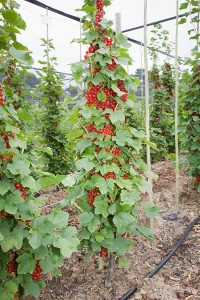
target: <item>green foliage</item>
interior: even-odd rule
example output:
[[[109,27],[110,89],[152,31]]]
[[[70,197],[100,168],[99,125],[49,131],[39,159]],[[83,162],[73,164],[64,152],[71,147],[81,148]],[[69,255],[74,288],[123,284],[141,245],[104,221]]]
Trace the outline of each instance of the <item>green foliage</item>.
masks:
[[[68,222],[68,213],[62,211],[61,207],[57,207],[47,216],[42,215],[40,207],[45,202],[34,198],[34,192],[41,188],[41,184],[35,180],[33,169],[33,160],[26,146],[30,143],[27,127],[27,122],[34,122],[34,118],[29,114],[28,105],[25,100],[25,78],[26,70],[22,62],[26,63],[22,57],[26,53],[19,52],[15,56],[12,50],[14,48],[24,52],[24,46],[16,42],[16,37],[15,33],[18,28],[24,28],[25,24],[20,15],[15,12],[16,2],[10,1],[0,9],[2,22],[1,25],[3,36],[4,45],[0,50],[0,71],[3,78],[0,84],[0,300],[6,300],[13,299],[18,296],[32,295],[38,297],[41,289],[44,285],[43,274],[50,272],[56,275],[58,274],[58,269],[62,264],[64,257],[69,257],[76,248],[79,242],[76,236],[76,229],[67,226]],[[10,35],[6,32],[9,28]],[[63,181],[64,177],[58,179]]]
[[[81,42],[89,47],[85,55],[84,60],[72,65],[72,71],[74,78],[77,82],[83,81],[86,86],[86,93],[84,99],[84,105],[80,113],[83,117],[81,121],[81,127],[84,128],[84,133],[76,145],[77,155],[79,159],[76,163],[77,171],[74,175],[74,181],[71,176],[69,182],[70,186],[66,201],[69,206],[75,204],[79,211],[80,231],[81,246],[87,248],[89,254],[98,251],[103,258],[109,252],[122,257],[133,245],[133,241],[124,233],[148,235],[136,229],[140,226],[137,219],[136,207],[140,198],[139,193],[149,191],[149,186],[145,174],[147,167],[139,157],[139,152],[145,140],[145,134],[127,125],[126,119],[128,110],[134,109],[134,95],[129,94],[131,87],[136,86],[137,79],[128,75],[122,64],[132,64],[131,60],[127,50],[129,44],[126,37],[121,34],[115,36],[110,28],[110,22],[101,16],[98,20],[99,13],[104,14],[98,6],[98,2],[95,16],[93,2],[85,0],[82,10],[87,13],[87,20],[83,26],[84,36]]]
[[[160,72],[159,67],[153,66],[151,73],[151,77],[153,85],[152,98],[152,102],[150,120],[150,124],[152,137],[151,141],[157,145],[157,150],[152,150],[152,159],[154,162],[166,157],[170,154],[175,152],[174,129],[174,91],[175,81],[173,71],[173,67],[168,63],[164,63]]]
[[[199,13],[200,15],[199,1],[187,0],[181,5],[180,9],[186,10],[184,18],[187,20],[189,17],[194,29],[189,30],[188,32],[190,39],[196,40],[196,45],[192,52],[192,59],[185,60],[185,62],[190,68],[190,72],[186,71],[184,72],[181,80],[180,97],[181,125],[182,137],[181,141],[187,154],[188,175],[194,176],[196,180],[197,189],[200,193],[200,138],[199,140],[200,132],[200,107],[199,103],[200,93],[200,80],[199,49],[200,45],[199,36]]]
[[[51,149],[51,152],[44,151],[42,156],[44,160],[45,166],[45,171],[55,174],[65,174],[69,172],[73,165],[73,154],[72,147],[70,141],[67,145],[67,140],[66,136],[68,133],[70,120],[68,120],[68,125],[65,130],[62,122],[66,116],[67,118],[67,112],[64,116],[63,112],[63,104],[61,104],[61,98],[63,98],[63,83],[61,75],[57,73],[54,66],[56,62],[56,58],[51,56],[51,52],[54,48],[51,40],[47,41],[43,39],[43,45],[45,48],[44,52],[45,54],[46,61],[40,61],[42,66],[42,70],[38,73],[40,77],[40,82],[39,86],[35,89],[35,96],[41,99],[39,103],[39,117],[40,131],[43,137],[43,143],[42,147],[46,146]],[[71,119],[73,116],[73,111],[71,114]],[[68,117],[69,119],[69,112]]]

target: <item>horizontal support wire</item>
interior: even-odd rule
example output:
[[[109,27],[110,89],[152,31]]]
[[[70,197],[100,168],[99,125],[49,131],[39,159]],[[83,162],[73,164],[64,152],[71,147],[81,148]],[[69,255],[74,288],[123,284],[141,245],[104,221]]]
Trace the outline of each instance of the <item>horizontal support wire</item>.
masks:
[[[147,26],[151,26],[155,25],[169,21],[177,19],[176,18],[176,16],[172,16],[174,17],[171,17],[157,21],[152,22],[147,24]],[[141,25],[136,27],[128,29],[122,31],[122,33],[124,33],[140,29],[144,28],[144,25]],[[182,14],[178,15],[178,18],[184,17],[185,15],[186,14]]]

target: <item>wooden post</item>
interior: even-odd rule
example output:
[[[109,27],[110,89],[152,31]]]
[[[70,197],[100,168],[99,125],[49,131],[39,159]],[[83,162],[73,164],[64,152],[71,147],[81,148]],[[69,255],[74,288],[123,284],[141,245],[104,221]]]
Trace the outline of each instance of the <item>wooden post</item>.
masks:
[[[149,143],[150,141],[150,121],[149,102],[149,86],[148,69],[148,65],[147,46],[147,0],[144,0],[144,57],[145,77],[145,93],[146,113],[146,138]],[[147,163],[149,171],[151,171],[151,163],[150,146],[148,145],[146,146],[147,152]],[[152,203],[153,201],[152,181],[152,179],[150,175],[148,178],[148,181],[151,187],[151,191],[149,193],[149,199]]]
[[[175,142],[176,162],[176,175],[175,194],[175,207],[178,212],[179,202],[179,153],[178,134],[178,112],[179,90],[178,92],[179,79],[178,52],[178,19],[179,5],[179,1],[177,0],[176,3],[176,27],[175,46],[175,70],[176,76],[175,74],[176,79],[175,86]]]
[[[116,35],[120,33],[121,31],[121,13],[116,13],[115,16],[115,29]]]
[[[47,19],[46,23],[47,33],[47,60],[48,68],[50,63],[49,56],[49,27],[48,12],[48,8],[46,8],[46,15]]]

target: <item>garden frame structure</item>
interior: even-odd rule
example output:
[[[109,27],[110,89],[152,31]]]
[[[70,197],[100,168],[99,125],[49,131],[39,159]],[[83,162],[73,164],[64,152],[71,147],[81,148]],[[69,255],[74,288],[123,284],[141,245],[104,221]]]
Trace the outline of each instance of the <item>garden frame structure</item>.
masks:
[[[78,17],[64,12],[52,7],[41,2],[36,0],[25,0],[25,1],[42,8],[47,9],[50,11],[65,17],[78,22],[80,23],[81,22],[82,24],[83,20],[80,20],[82,19]],[[150,23],[147,24],[147,27],[162,23],[177,19],[176,18],[176,16],[174,16],[167,18],[163,19]],[[133,31],[144,28],[144,25],[141,25],[136,27],[124,30],[122,30],[122,33]],[[144,43],[135,39],[128,37],[128,40],[132,43],[136,44],[140,46],[144,46]],[[165,55],[172,58],[176,58],[172,55],[170,55],[161,50],[157,49],[156,51],[161,54]],[[184,14],[181,14],[177,16],[180,18],[184,16]],[[150,49],[152,47],[148,46],[146,46]]]

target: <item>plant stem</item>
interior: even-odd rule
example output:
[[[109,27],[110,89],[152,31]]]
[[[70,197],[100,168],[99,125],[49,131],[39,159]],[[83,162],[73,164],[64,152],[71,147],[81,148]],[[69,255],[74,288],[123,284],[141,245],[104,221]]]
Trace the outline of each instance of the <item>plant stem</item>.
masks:
[[[24,289],[21,285],[19,285],[18,294],[18,299],[21,300],[25,300]]]
[[[114,254],[110,254],[109,261],[108,274],[106,282],[106,286],[111,288],[112,290],[113,284],[113,278],[115,267],[115,256]]]

